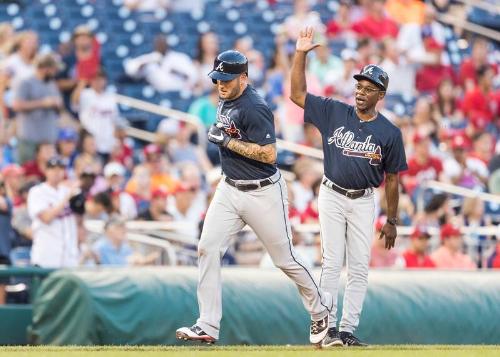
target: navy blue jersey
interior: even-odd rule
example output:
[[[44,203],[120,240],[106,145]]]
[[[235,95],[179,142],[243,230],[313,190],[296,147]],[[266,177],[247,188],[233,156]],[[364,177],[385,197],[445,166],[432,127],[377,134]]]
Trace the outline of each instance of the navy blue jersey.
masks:
[[[262,146],[276,142],[273,115],[271,111],[264,100],[259,96],[254,88],[248,85],[240,97],[233,100],[219,100],[217,111],[217,122],[223,123],[225,132],[233,138],[246,142],[256,143]],[[222,170],[225,175],[232,179],[239,180],[248,180],[263,179],[273,175],[277,170],[275,164],[268,164],[247,158],[226,148],[220,148],[220,154]]]
[[[375,120],[367,122],[362,121],[357,115],[354,107],[332,99],[307,94],[304,115],[305,121],[314,124],[320,131],[323,139],[324,163],[324,172],[326,177],[338,185],[347,189],[362,189],[370,187],[378,187],[384,179],[384,173],[396,173],[407,170],[406,158],[400,129],[395,126],[389,120],[379,113]]]

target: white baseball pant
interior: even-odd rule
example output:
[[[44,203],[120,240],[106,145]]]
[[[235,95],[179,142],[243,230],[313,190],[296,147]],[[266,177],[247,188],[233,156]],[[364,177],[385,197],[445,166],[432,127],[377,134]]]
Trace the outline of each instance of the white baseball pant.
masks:
[[[339,280],[344,261],[346,255],[347,281],[344,297],[342,317],[339,326],[339,331],[353,332],[357,328],[368,284],[368,273],[372,238],[374,234],[375,202],[373,190],[369,189],[364,196],[356,199],[351,199],[329,188],[322,184],[319,191],[318,204],[322,245],[322,252],[323,260],[320,281],[320,288],[333,296],[333,305],[330,315],[330,327],[336,327],[337,321],[337,308]]]
[[[288,201],[286,184],[279,171],[270,178],[276,183],[255,190],[243,192],[225,182],[223,177],[217,187],[215,194],[207,212],[201,238],[198,246],[199,266],[198,298],[200,313],[197,323],[206,333],[215,338],[219,338],[220,322],[222,315],[221,276],[221,258],[230,244],[230,239],[247,224],[251,227],[263,244],[276,266],[296,283],[304,305],[313,320],[319,320],[325,317],[331,307],[331,296],[322,292],[310,273],[297,256],[292,244],[290,224],[288,217]]]

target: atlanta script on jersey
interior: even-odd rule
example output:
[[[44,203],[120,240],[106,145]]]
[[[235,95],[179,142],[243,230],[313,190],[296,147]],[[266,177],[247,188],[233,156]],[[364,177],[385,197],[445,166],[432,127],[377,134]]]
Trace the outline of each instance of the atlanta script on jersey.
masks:
[[[370,165],[380,165],[382,161],[381,146],[371,142],[372,138],[372,135],[368,135],[364,141],[354,141],[355,135],[352,131],[344,131],[344,126],[343,126],[336,129],[331,137],[328,138],[328,143],[329,145],[333,144],[342,150],[342,155],[368,159]]]

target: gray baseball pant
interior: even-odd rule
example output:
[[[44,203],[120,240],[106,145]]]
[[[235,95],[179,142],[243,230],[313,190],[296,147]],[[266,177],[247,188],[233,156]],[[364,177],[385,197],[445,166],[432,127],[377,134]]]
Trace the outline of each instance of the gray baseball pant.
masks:
[[[290,223],[288,217],[288,201],[286,185],[279,171],[270,178],[276,183],[255,190],[243,192],[225,182],[223,177],[218,185],[212,201],[208,209],[200,241],[198,247],[199,265],[198,299],[200,314],[197,325],[214,338],[219,339],[220,322],[222,315],[221,278],[221,259],[230,244],[230,238],[237,233],[247,224],[251,227],[263,244],[272,259],[274,264],[296,283],[304,305],[313,320],[320,320],[326,316],[331,306],[331,296],[321,291],[310,273],[296,255],[292,242]]]
[[[342,318],[339,325],[339,331],[353,332],[357,328],[368,284],[368,273],[372,239],[374,234],[375,204],[374,194],[371,189],[362,197],[355,199],[351,199],[329,188],[322,184],[319,191],[318,206],[321,231],[323,261],[320,282],[321,289],[331,294],[333,298],[333,306],[330,313],[330,327],[337,327],[337,308],[339,280],[344,261],[346,255],[347,277],[347,282],[344,295]]]

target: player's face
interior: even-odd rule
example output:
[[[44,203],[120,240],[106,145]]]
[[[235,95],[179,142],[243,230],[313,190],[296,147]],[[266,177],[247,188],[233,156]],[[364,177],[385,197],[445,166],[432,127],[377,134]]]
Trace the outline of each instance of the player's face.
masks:
[[[217,83],[218,94],[220,99],[226,100],[230,100],[235,99],[240,96],[244,88],[244,83],[242,79],[243,75],[241,75],[229,81],[224,81],[218,80]]]
[[[377,102],[385,97],[385,92],[381,91],[377,86],[369,81],[365,80],[359,80],[355,87],[355,102],[357,110],[361,112],[367,112],[372,110],[376,106]]]

